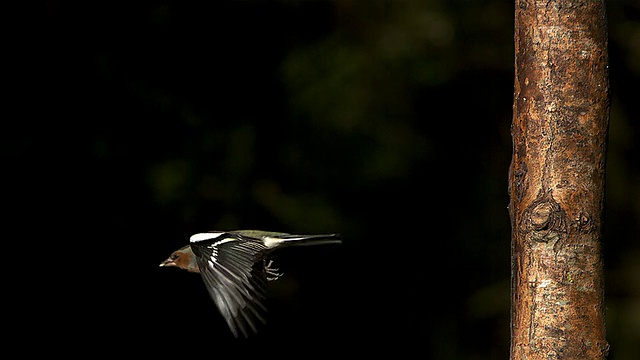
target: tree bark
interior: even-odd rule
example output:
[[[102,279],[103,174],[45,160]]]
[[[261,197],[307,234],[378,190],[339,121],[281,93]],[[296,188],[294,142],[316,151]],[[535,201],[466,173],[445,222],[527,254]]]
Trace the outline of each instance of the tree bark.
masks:
[[[609,97],[606,14],[604,0],[516,0],[515,15],[515,87],[512,129],[513,151],[509,173],[510,215],[512,229],[511,280],[511,338],[510,359],[605,359],[608,353],[609,346],[605,338],[603,267],[601,252],[601,232],[605,178],[606,142],[609,118]]]

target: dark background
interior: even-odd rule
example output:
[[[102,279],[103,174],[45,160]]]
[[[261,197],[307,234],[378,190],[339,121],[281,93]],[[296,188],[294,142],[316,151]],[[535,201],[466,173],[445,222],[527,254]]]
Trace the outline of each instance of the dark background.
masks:
[[[22,351],[48,354],[212,358],[261,354],[289,358],[320,356],[402,354],[431,359],[507,359],[509,336],[510,225],[508,215],[507,171],[511,155],[510,127],[513,95],[513,3],[509,1],[302,1],[217,1],[41,1],[5,14],[4,55],[5,90],[0,153],[5,170],[0,183],[5,210],[5,260],[7,311],[16,313],[9,334]],[[640,187],[638,83],[640,72],[640,4],[630,0],[607,1],[610,31],[610,78],[612,93],[604,232],[607,326],[612,359],[632,359],[640,350]],[[283,250],[277,259],[286,276],[270,287],[270,322],[254,338],[236,341],[215,309],[198,275],[157,266],[174,250],[186,244],[191,233],[212,230],[259,229],[300,233],[340,232],[344,245]]]

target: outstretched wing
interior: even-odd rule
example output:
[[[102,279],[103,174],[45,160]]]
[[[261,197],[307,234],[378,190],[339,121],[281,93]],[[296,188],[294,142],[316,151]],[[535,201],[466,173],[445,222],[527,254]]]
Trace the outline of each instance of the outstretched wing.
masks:
[[[210,295],[236,338],[240,331],[246,338],[250,331],[257,332],[257,321],[264,323],[266,310],[262,302],[265,298],[265,289],[266,283],[263,260],[266,248],[260,240],[243,237],[237,234],[221,233],[213,237],[204,239],[192,239],[191,244],[192,250],[196,256],[200,272]]]

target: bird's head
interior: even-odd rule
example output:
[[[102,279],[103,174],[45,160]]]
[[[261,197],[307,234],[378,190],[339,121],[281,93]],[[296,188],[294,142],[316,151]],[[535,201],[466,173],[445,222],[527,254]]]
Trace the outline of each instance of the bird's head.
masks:
[[[190,244],[175,251],[165,260],[160,264],[160,267],[175,267],[187,270],[188,271],[196,273],[199,273],[199,270],[195,256],[191,249]]]

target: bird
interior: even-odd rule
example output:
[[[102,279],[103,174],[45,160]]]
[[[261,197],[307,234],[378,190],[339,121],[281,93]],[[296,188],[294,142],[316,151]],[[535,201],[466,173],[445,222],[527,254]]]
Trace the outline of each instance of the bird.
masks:
[[[160,267],[175,267],[194,273],[200,273],[210,296],[235,337],[239,338],[241,334],[246,338],[258,332],[259,323],[266,323],[265,317],[267,310],[264,304],[266,297],[266,282],[279,279],[283,275],[273,264],[271,257],[273,251],[288,246],[334,244],[343,243],[340,234],[299,235],[280,232],[253,230],[235,230],[233,231],[212,231],[194,234],[190,237],[189,244],[173,252],[167,259],[160,263]]]

